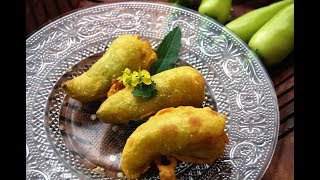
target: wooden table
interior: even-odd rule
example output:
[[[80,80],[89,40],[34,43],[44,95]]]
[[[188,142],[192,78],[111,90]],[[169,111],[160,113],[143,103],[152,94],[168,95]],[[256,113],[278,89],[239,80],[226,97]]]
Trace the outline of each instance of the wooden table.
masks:
[[[294,65],[293,61],[294,57],[294,53],[293,53],[280,64],[274,67],[267,69],[273,82],[277,94],[280,113],[280,125],[278,141],[273,158],[262,180],[267,180],[271,179],[275,180],[280,179],[294,179]],[[26,35],[27,37],[41,27],[55,19],[61,16],[81,8],[92,6],[101,3],[108,3],[124,1],[125,0],[48,0],[44,1],[38,0],[26,0]],[[276,1],[277,0],[250,0],[246,1],[242,0],[233,0],[233,7],[231,15],[231,20],[247,12],[259,7],[264,6]],[[155,1],[168,2],[168,0],[153,0]],[[196,6],[192,9],[196,10]],[[139,0],[142,1],[149,1],[147,0]]]

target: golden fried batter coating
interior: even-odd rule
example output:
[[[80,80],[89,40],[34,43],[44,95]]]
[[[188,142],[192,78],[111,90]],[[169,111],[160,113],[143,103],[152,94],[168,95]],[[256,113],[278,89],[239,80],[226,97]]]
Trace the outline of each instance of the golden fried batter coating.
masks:
[[[168,161],[169,159],[170,164],[168,165],[164,165],[162,164],[160,159],[156,159],[155,161],[156,165],[160,172],[159,173],[160,179],[163,180],[175,180],[176,178],[175,172],[174,171],[176,167],[177,163],[177,160],[175,158],[171,157],[167,157]]]
[[[152,161],[159,159],[161,155],[172,156],[179,160],[187,162],[191,162],[199,164],[208,163],[212,163],[220,156],[224,153],[225,145],[229,141],[224,130],[225,126],[226,116],[215,111],[208,107],[201,108],[197,108],[189,106],[181,106],[176,108],[167,108],[160,111],[146,122],[139,126],[131,135],[127,140],[122,153],[121,162],[121,167],[126,176],[132,179],[139,178],[149,167]]]
[[[123,72],[127,67],[134,71],[138,71],[139,66],[143,69],[149,70],[150,66],[157,58],[156,54],[153,50],[149,42],[140,40],[140,36],[138,35],[134,36],[130,35],[121,35],[113,41],[108,49],[100,59],[87,71],[81,75],[73,79],[66,82],[62,85],[62,88],[69,96],[82,102],[85,102],[99,100],[106,98],[108,92],[112,84],[112,80],[122,75]]]
[[[204,80],[200,73],[194,68],[187,66],[184,66],[175,68],[161,72],[151,77],[156,84],[156,88],[158,92],[156,96],[150,99],[148,99],[137,97],[132,94],[133,87],[127,87],[117,92],[104,101],[96,113],[100,120],[106,123],[127,123],[131,120],[136,120],[149,117],[164,108],[170,107],[189,106],[201,107],[204,99]]]
[[[113,95],[117,92],[125,87],[123,83],[122,82],[118,82],[118,81],[114,83],[113,83],[109,90],[107,94],[107,97],[109,97]]]

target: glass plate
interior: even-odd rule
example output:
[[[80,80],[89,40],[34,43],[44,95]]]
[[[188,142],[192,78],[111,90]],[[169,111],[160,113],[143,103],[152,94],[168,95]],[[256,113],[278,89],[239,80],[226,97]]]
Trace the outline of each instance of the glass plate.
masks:
[[[66,96],[60,87],[61,83],[86,71],[101,55],[115,38],[122,34],[140,34],[142,38],[150,41],[155,50],[164,36],[177,25],[182,29],[182,46],[178,66],[189,65],[200,71],[206,81],[206,99],[203,105],[213,107],[219,112],[228,116],[225,130],[229,136],[230,142],[226,147],[224,155],[212,164],[197,165],[179,162],[176,169],[177,179],[258,179],[262,177],[269,164],[276,146],[279,122],[279,114],[277,100],[272,83],[264,67],[260,61],[240,39],[222,25],[211,19],[200,15],[194,11],[177,7],[162,3],[130,3],[105,4],[74,12],[51,23],[39,30],[26,40],[26,173],[27,179],[83,179],[92,178],[115,179],[120,171],[119,160],[126,139],[134,129],[134,125],[116,125],[105,124],[90,118],[98,107],[99,103],[83,104]],[[147,179],[160,179],[154,164],[142,178]]]

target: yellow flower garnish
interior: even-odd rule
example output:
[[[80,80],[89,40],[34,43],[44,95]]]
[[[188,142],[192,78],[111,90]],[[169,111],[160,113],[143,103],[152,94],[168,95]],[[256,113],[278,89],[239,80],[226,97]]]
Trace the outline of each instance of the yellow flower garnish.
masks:
[[[125,86],[129,86],[131,84],[132,78],[131,70],[128,68],[126,68],[122,77],[122,81]]]
[[[128,75],[124,74],[122,78],[123,83],[125,86],[129,86],[131,84],[132,78],[131,80],[132,77]]]
[[[143,71],[139,72],[139,77],[140,75],[141,80],[144,84],[149,85],[152,83],[151,77],[149,72],[145,70],[141,70]]]
[[[150,73],[146,70],[142,70],[142,72],[139,67],[139,72],[135,71],[132,74],[131,71],[129,68],[126,68],[123,73],[122,77],[117,78],[118,80],[123,82],[123,83],[126,87],[131,85],[135,87],[138,85],[140,85],[141,87],[142,83],[148,85],[152,84],[152,81]]]
[[[131,73],[131,71],[128,67],[124,70],[123,75],[117,78],[119,85],[121,85],[127,87],[133,86],[132,94],[135,96],[149,99],[156,96],[156,95],[158,91],[155,87],[156,83],[153,82],[155,81],[152,81],[150,73],[146,70],[141,70],[139,66],[139,72],[135,71]],[[108,97],[112,96],[115,93],[119,90],[117,85],[115,84],[110,88],[114,88],[108,92]]]
[[[124,74],[130,75],[131,74],[131,70],[128,68],[127,67],[124,71]]]
[[[140,79],[139,74],[138,72],[134,71],[132,75],[132,78],[131,85],[135,87],[136,86],[140,83]]]

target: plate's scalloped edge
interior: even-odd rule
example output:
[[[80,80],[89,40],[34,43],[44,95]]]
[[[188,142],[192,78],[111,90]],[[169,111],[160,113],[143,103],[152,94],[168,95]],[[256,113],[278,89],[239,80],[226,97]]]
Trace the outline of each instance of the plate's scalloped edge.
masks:
[[[108,36],[109,28],[102,29],[98,24],[93,24],[93,29],[98,31],[91,34],[90,27],[84,27],[96,22],[106,21],[118,13],[117,8],[133,7],[137,9],[142,6],[155,10],[160,9],[164,18],[170,14],[180,14],[167,19],[172,22],[178,23],[182,26],[195,27],[195,31],[189,33],[184,42],[185,47],[190,47],[209,68],[216,69],[213,80],[217,78],[226,85],[216,87],[216,94],[220,91],[226,93],[231,107],[229,121],[236,117],[242,120],[229,125],[228,133],[238,140],[242,138],[235,133],[240,132],[249,137],[256,132],[269,133],[267,140],[270,144],[267,149],[267,154],[263,154],[261,145],[249,141],[256,141],[251,138],[232,144],[225,150],[230,152],[230,157],[236,157],[235,154],[247,153],[246,149],[255,154],[248,159],[243,158],[240,163],[245,163],[241,171],[247,171],[241,174],[238,170],[232,178],[261,178],[265,172],[271,161],[276,146],[279,127],[279,110],[276,95],[268,73],[259,59],[242,40],[229,30],[211,18],[203,16],[190,9],[172,6],[167,3],[137,2],[121,2],[123,3],[102,4],[77,11],[60,18],[48,24],[33,34],[26,40],[27,66],[27,100],[26,104],[27,124],[27,176],[36,175],[50,178],[68,177],[77,178],[55,159],[48,165],[45,159],[53,153],[46,142],[45,128],[43,122],[45,103],[53,82],[57,80],[57,74],[61,74],[75,63],[88,56],[93,52],[103,51],[103,46],[107,46],[106,41],[122,33],[129,33],[133,34],[144,28],[148,28],[141,19],[156,16],[148,13],[142,8],[139,15],[134,11],[126,11],[123,18],[135,23],[129,24],[120,24],[113,35]],[[201,22],[205,22],[203,27],[211,29],[206,36],[215,43],[216,47],[200,38],[193,42],[194,32],[199,33],[199,29],[193,23]],[[157,35],[158,39],[171,28],[166,21],[159,21],[160,17],[152,19],[151,23],[156,23],[164,29],[159,28],[159,33],[155,31],[145,35],[152,36]],[[218,99],[222,96],[216,96],[218,105],[225,107],[224,98]],[[265,158],[261,163],[261,167],[254,169],[254,165],[260,162],[261,158]],[[56,162],[59,168],[55,171],[50,169]],[[242,84],[247,86],[249,90],[241,92]],[[247,61],[240,60],[244,54],[248,55]],[[76,50],[84,49],[83,53],[73,54]],[[239,51],[241,55],[233,56],[233,51]],[[267,132],[261,131],[263,125],[267,128]],[[253,112],[259,112],[263,116],[256,116]],[[110,13],[103,10],[111,9],[115,10]],[[231,90],[236,90],[237,96],[231,93]],[[237,165],[236,158],[231,163]],[[47,89],[40,88],[41,84]],[[62,63],[66,58],[68,62]],[[270,112],[269,107],[275,111]],[[242,73],[242,77],[236,73]],[[45,150],[39,151],[42,147]],[[88,19],[83,19],[84,15]],[[216,58],[217,53],[220,58]]]

